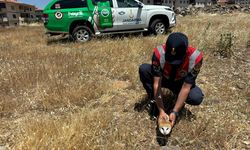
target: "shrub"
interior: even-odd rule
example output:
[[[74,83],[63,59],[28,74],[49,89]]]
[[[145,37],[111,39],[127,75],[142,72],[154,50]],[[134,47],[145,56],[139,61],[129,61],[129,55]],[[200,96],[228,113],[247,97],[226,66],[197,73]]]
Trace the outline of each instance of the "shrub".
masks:
[[[221,34],[220,37],[220,41],[218,42],[216,52],[215,50],[216,54],[217,54],[225,58],[230,58],[233,54],[233,50],[234,40],[235,36],[231,33],[223,33],[225,34]]]

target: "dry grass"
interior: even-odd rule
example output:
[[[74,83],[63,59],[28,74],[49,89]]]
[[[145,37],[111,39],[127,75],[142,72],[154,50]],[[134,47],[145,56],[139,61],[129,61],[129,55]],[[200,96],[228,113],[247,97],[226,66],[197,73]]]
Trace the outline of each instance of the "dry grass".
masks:
[[[139,112],[134,110],[135,105],[144,101],[145,93],[139,80],[138,73],[138,66],[143,63],[150,63],[152,49],[166,40],[166,36],[149,37],[137,36],[131,36],[123,38],[97,38],[84,44],[70,42],[66,39],[53,39],[48,41],[44,34],[44,28],[39,27],[24,27],[5,29],[0,29],[0,94],[1,98],[0,103],[0,145],[10,149],[159,149],[160,146],[157,141],[162,138],[157,135],[155,122],[150,120],[146,110]],[[204,65],[197,82],[206,94],[205,100],[201,106],[197,107],[187,106],[187,110],[173,130],[169,138],[164,138],[169,146],[177,146],[183,149],[250,149],[250,133],[249,123],[250,111],[250,93],[249,89],[250,71],[250,54],[249,50],[250,30],[250,24],[249,15],[245,14],[213,15],[201,14],[200,15],[178,18],[178,25],[172,30],[184,32],[190,37],[190,43],[203,51],[205,55]],[[220,40],[220,34],[230,33],[235,36],[233,47],[233,57],[229,59],[223,59],[218,56],[214,57],[214,53]]]

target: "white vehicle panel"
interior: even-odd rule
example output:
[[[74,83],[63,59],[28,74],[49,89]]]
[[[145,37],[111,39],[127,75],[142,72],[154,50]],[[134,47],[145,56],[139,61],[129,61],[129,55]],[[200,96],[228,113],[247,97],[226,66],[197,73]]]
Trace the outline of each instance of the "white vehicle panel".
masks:
[[[115,0],[113,1],[115,12],[115,19],[113,25],[115,26],[115,30],[127,30],[140,29],[145,28],[147,23],[146,24],[147,18],[147,14],[144,9],[139,7],[138,2],[133,0]]]
[[[117,27],[117,30],[121,30],[138,29],[144,28],[146,27],[146,23],[147,15],[144,11],[143,13],[144,10],[140,8],[116,8],[116,19],[114,23]]]

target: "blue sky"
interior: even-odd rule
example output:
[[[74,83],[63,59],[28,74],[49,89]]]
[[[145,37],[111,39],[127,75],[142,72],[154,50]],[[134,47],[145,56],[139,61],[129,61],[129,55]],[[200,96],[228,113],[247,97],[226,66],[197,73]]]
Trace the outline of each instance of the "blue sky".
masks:
[[[25,3],[29,4],[34,5],[39,8],[43,9],[48,3],[50,0],[16,0],[19,2]]]

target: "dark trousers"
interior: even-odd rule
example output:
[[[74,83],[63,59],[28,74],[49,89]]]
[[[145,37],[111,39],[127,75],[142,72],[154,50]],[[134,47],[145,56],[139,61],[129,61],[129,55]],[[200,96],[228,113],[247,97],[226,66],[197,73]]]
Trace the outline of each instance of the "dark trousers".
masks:
[[[152,68],[150,64],[143,64],[139,67],[139,71],[140,79],[150,99],[153,99],[153,77]],[[203,100],[204,95],[199,87],[195,85],[193,85],[191,89],[187,98],[186,103],[187,103],[191,105],[199,105]],[[161,86],[170,89],[174,94],[178,95],[180,91],[183,84],[183,80],[181,81],[170,82],[170,81],[163,77],[162,76],[162,81]]]

